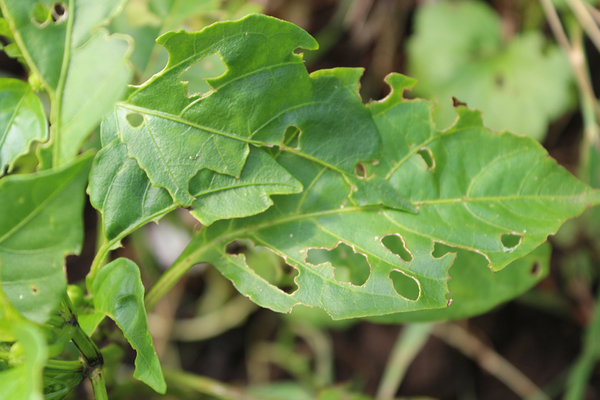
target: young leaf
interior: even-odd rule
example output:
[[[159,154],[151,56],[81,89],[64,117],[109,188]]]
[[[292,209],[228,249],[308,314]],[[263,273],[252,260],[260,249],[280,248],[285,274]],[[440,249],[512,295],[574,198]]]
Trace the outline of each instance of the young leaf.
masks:
[[[3,15],[8,21],[16,41],[27,63],[49,94],[52,103],[51,126],[51,138],[54,144],[53,154],[54,164],[59,165],[76,155],[86,137],[117,99],[121,98],[131,77],[131,70],[128,63],[130,44],[124,37],[108,36],[105,30],[100,28],[123,6],[125,0],[109,0],[105,1],[85,0],[80,1],[70,0],[61,1],[45,0],[0,0]]]
[[[189,180],[205,167],[219,173],[239,177],[249,152],[248,144],[276,146],[318,162],[340,173],[353,175],[356,163],[379,158],[379,138],[373,122],[355,90],[360,73],[355,70],[339,69],[309,76],[303,64],[301,55],[294,53],[297,48],[315,49],[317,45],[313,38],[295,25],[262,15],[251,15],[239,21],[218,23],[196,33],[168,32],[156,40],[169,51],[169,62],[163,71],[138,88],[133,88],[126,102],[117,103],[116,110],[118,134],[127,146],[128,155],[136,159],[154,186],[166,188],[178,205],[191,206],[194,197],[189,190]],[[180,81],[181,75],[195,63],[207,56],[219,53],[228,70],[222,76],[208,81],[212,89],[205,95],[187,96],[185,84]],[[301,131],[298,148],[289,148],[283,144],[285,129],[293,125]]]
[[[125,145],[109,134],[114,131],[115,118],[108,116],[102,123],[102,140],[113,140],[97,154],[92,168],[88,190],[92,205],[102,212],[104,233],[108,240],[116,243],[126,234],[151,220],[155,220],[177,207],[166,190],[152,186],[145,172],[140,169],[136,161],[127,157]],[[204,225],[208,225],[219,219],[242,217],[262,212],[272,205],[269,195],[296,193],[302,190],[302,186],[289,173],[262,150],[252,147],[245,167],[239,179],[207,170],[202,170],[190,181],[190,190],[194,197],[192,214]]]
[[[64,270],[64,257],[69,254],[77,254],[80,250],[83,237],[83,211],[84,189],[92,159],[91,154],[86,154],[58,168],[28,175],[15,175],[6,177],[0,180],[0,210],[10,210],[0,213],[0,284],[6,296],[20,313],[32,321],[44,323],[58,306],[66,289],[66,278]]]
[[[152,338],[148,330],[147,318],[143,300],[144,296],[144,289],[139,270],[136,264],[126,258],[119,258],[102,268],[97,275],[93,283],[94,291],[94,306],[96,310],[105,314],[115,321],[137,354],[135,361],[135,367],[134,377],[144,382],[160,393],[165,394],[166,386],[159,361],[152,343]]]
[[[26,153],[32,140],[45,141],[48,136],[48,126],[41,101],[31,88],[29,84],[18,79],[0,78],[0,176],[3,175],[6,167],[12,168],[12,164],[18,156]]]
[[[0,341],[7,341],[14,342],[15,350],[22,351],[22,356],[18,357],[21,362],[8,369],[0,371],[0,399],[11,400],[15,399],[38,400],[43,399],[42,390],[43,385],[42,374],[47,357],[47,348],[44,336],[36,326],[23,318],[6,298],[0,287]]]
[[[551,248],[547,243],[539,247],[529,254],[514,261],[504,269],[496,273],[491,273],[484,257],[475,253],[463,250],[446,247],[444,251],[457,252],[456,261],[450,270],[449,293],[452,303],[447,307],[440,309],[401,313],[372,318],[373,321],[380,323],[395,323],[437,321],[469,318],[486,312],[500,304],[518,296],[532,287],[548,274]]]
[[[540,140],[544,138],[548,123],[566,111],[572,100],[570,89],[572,82],[572,73],[565,55],[554,45],[545,45],[543,34],[531,31],[515,36],[505,45],[502,40],[501,18],[485,2],[471,1],[453,3],[441,1],[419,7],[415,17],[415,32],[408,45],[409,74],[419,80],[417,94],[437,101],[438,106],[433,114],[439,129],[444,129],[452,125],[455,115],[449,101],[454,96],[474,108],[482,110],[485,126],[495,130],[508,130]]]
[[[417,206],[419,213],[413,214],[378,206],[361,206],[348,197],[351,187],[343,177],[316,163],[304,162],[296,156],[284,155],[277,160],[304,185],[304,193],[276,198],[274,207],[254,217],[215,224],[198,232],[174,266],[148,295],[148,304],[152,304],[168,282],[172,282],[195,263],[202,261],[210,262],[235,283],[236,288],[260,305],[279,311],[288,311],[297,303],[324,308],[335,319],[442,307],[446,305],[448,270],[453,258],[449,253],[440,258],[433,257],[432,251],[436,242],[470,250],[484,255],[493,269],[498,270],[535,249],[567,219],[581,213],[588,205],[600,203],[599,192],[578,181],[549,157],[541,145],[531,139],[506,133],[496,134],[482,128],[480,113],[458,106],[459,119],[453,128],[443,133],[435,131],[431,120],[430,103],[418,100],[405,101],[401,92],[415,81],[396,74],[387,78],[393,90],[389,97],[370,106],[383,141],[383,159],[367,173],[383,179]],[[269,284],[245,264],[242,257],[227,254],[225,246],[236,239],[248,239],[271,249],[299,272],[295,280],[299,289],[290,295]],[[312,248],[331,249],[343,242],[368,259],[371,275],[361,287],[336,281],[331,264],[314,265],[308,262],[306,253]],[[393,270],[418,283],[416,299],[396,291],[392,281]],[[403,249],[399,252],[387,247],[383,237],[399,236]]]

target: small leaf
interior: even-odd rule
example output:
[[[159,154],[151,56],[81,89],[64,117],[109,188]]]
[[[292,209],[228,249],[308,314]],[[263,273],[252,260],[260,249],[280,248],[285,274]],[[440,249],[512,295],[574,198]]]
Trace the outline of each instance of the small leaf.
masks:
[[[0,287],[0,341],[16,342],[13,346],[19,346],[23,352],[23,362],[8,369],[0,371],[0,399],[7,400],[25,399],[30,400],[41,400],[43,396],[42,391],[43,383],[42,374],[47,358],[47,348],[44,336],[36,326],[23,318],[18,313],[5,296]]]
[[[518,296],[531,288],[548,274],[551,248],[547,242],[524,257],[514,261],[501,271],[493,274],[487,266],[487,259],[475,253],[460,249],[455,249],[444,246],[446,251],[457,253],[456,261],[450,270],[449,297],[452,301],[446,308],[394,314],[371,319],[378,323],[390,323],[421,322],[462,319],[469,318],[487,312],[500,304]]]
[[[6,177],[0,180],[0,210],[7,210],[0,213],[0,276],[1,286],[6,296],[20,313],[32,321],[44,323],[58,306],[66,290],[66,278],[64,270],[64,259],[67,254],[77,254],[80,250],[83,237],[83,213],[84,189],[92,159],[91,154],[88,153],[58,168],[27,175],[15,175]]]
[[[93,283],[94,301],[95,309],[104,313],[117,323],[132,347],[137,351],[134,377],[144,382],[160,393],[165,394],[166,386],[159,361],[152,343],[152,338],[149,332],[144,302],[144,289],[141,279],[139,269],[136,264],[126,258],[120,258],[103,267],[96,276]]]
[[[8,78],[0,78],[0,176],[3,175],[6,167],[12,168],[13,163],[19,155],[25,154],[28,150],[30,143],[35,140],[42,142],[48,139],[48,126],[41,101],[28,84],[20,80]]]
[[[55,165],[59,165],[76,155],[87,136],[113,104],[122,97],[131,78],[132,72],[127,60],[131,51],[129,40],[123,36],[108,36],[105,30],[101,28],[124,4],[125,0],[110,0],[102,1],[88,0],[59,2],[51,0],[1,0],[2,15],[8,20],[18,46],[28,64],[49,94],[52,103],[51,128],[51,140],[58,148],[53,151]]]
[[[504,45],[500,17],[484,2],[463,2],[435,2],[418,8],[415,18],[415,32],[408,44],[409,73],[420,81],[416,93],[438,102],[434,116],[439,129],[444,129],[452,125],[455,117],[450,100],[453,95],[471,107],[482,110],[485,126],[494,130],[508,130],[540,140],[544,138],[548,123],[562,115],[572,103],[570,88],[572,84],[572,73],[565,55],[554,45],[546,44],[542,32],[530,31],[513,37],[508,43]]]

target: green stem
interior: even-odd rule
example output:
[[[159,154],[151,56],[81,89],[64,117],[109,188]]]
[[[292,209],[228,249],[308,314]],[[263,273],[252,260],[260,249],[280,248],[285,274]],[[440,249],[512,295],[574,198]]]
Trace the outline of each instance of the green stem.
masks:
[[[49,360],[44,368],[44,373],[51,375],[58,375],[66,373],[82,373],[85,368],[82,361],[75,361],[53,360]]]
[[[215,380],[205,377],[174,370],[170,370],[164,369],[163,372],[166,380],[169,385],[175,385],[184,388],[193,390],[200,393],[204,394],[223,400],[258,400],[255,397]]]
[[[92,384],[93,392],[95,400],[108,400],[108,397],[105,382],[102,373],[101,368],[96,368],[90,373],[89,378]]]
[[[381,400],[393,399],[411,363],[430,337],[430,333],[432,328],[432,324],[408,324],[404,326],[397,339],[387,364],[385,368],[383,377],[381,381],[376,395],[376,399]]]

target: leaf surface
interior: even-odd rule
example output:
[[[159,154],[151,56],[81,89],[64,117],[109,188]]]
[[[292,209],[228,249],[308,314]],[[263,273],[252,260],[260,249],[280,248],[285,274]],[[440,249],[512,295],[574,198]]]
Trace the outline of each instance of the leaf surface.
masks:
[[[204,168],[223,174],[239,177],[249,153],[249,145],[277,145],[342,173],[353,175],[356,163],[379,158],[379,140],[377,132],[356,91],[360,71],[347,69],[325,71],[309,76],[299,55],[294,52],[297,48],[315,49],[317,44],[307,33],[292,24],[261,15],[251,15],[239,21],[214,24],[197,33],[168,32],[156,40],[169,51],[169,62],[163,71],[138,88],[133,88],[126,102],[118,103],[115,111],[120,138],[127,146],[128,155],[136,159],[154,186],[166,188],[178,205],[190,206],[194,198],[189,189],[189,180]],[[180,81],[181,75],[196,62],[217,52],[227,67],[225,74],[208,82],[212,89],[204,96],[187,96],[185,84]],[[285,130],[293,125],[301,131],[298,148],[287,148],[283,144]],[[144,120],[133,124],[132,119],[142,116]]]
[[[109,116],[102,123],[102,138],[105,147],[98,153],[93,165],[88,189],[92,206],[102,211],[104,232],[107,239],[116,242],[127,233],[151,220],[155,220],[177,207],[166,189],[154,187],[143,170],[139,168],[137,162],[127,156],[126,149],[119,139],[109,133],[116,133],[115,119]],[[208,225],[219,219],[242,217],[262,212],[272,205],[269,195],[296,193],[303,189],[298,181],[261,149],[252,147],[246,165],[239,178],[219,174],[209,170],[201,170],[190,182],[190,190],[194,197],[192,213],[202,224]]]
[[[121,98],[131,77],[131,70],[128,65],[130,44],[124,37],[110,36],[101,28],[124,4],[124,0],[97,1],[93,0],[72,0],[61,2],[50,0],[1,0],[2,14],[8,21],[17,43],[26,61],[48,92],[52,102],[51,129],[51,138],[57,147],[53,152],[54,162],[58,165],[75,156],[87,136],[117,99]]]
[[[13,163],[19,155],[25,154],[28,150],[30,143],[35,140],[42,142],[48,139],[48,126],[41,101],[32,90],[29,84],[18,79],[6,78],[0,78],[0,176],[3,175],[6,167],[12,168]]]
[[[94,306],[96,310],[102,312],[116,322],[130,344],[137,353],[135,364],[135,370],[134,377],[144,382],[160,393],[165,394],[166,386],[159,361],[152,343],[152,338],[148,330],[147,318],[143,300],[144,296],[144,289],[139,270],[136,264],[126,258],[120,258],[104,266],[97,275],[93,283],[94,289]]]
[[[0,288],[0,341],[16,342],[22,350],[22,363],[5,370],[0,371],[0,399],[11,400],[15,399],[38,400],[43,399],[42,390],[43,385],[42,374],[47,357],[47,348],[45,339],[39,329],[33,324],[23,318],[7,299]]]
[[[487,267],[487,263],[484,257],[475,253],[460,249],[454,249],[446,246],[445,251],[456,252],[458,257],[450,270],[449,296],[452,300],[451,304],[447,307],[439,309],[394,314],[371,318],[376,323],[391,323],[422,322],[463,319],[468,318],[485,313],[502,303],[513,299],[531,288],[548,274],[551,248],[547,242],[527,255],[514,261],[501,271],[493,274]]]
[[[542,147],[532,139],[505,133],[496,134],[482,127],[480,113],[458,106],[459,119],[453,128],[444,132],[437,132],[432,124],[429,102],[402,99],[402,91],[414,85],[414,80],[395,74],[388,78],[393,93],[387,98],[369,106],[382,138],[383,157],[376,166],[367,166],[367,176],[383,179],[418,208],[418,215],[375,205],[360,205],[349,196],[352,187],[345,178],[327,168],[292,155],[282,154],[277,160],[303,184],[304,193],[277,198],[272,208],[255,217],[216,223],[196,235],[168,275],[169,279],[200,261],[210,262],[235,284],[238,290],[260,305],[284,312],[298,303],[324,308],[335,319],[442,307],[446,305],[448,270],[454,258],[449,253],[437,259],[432,253],[437,242],[484,254],[491,269],[498,270],[533,251],[568,218],[578,215],[588,206],[600,202],[599,193],[577,180],[550,158]],[[243,257],[227,254],[225,247],[235,239],[249,239],[283,257],[300,274],[294,279],[299,289],[291,295],[269,284],[245,265]],[[334,249],[341,241],[368,259],[371,275],[361,287],[337,281],[331,263],[314,265],[306,261],[306,253],[311,249]],[[418,282],[418,299],[412,301],[396,293],[390,276],[395,270]],[[394,253],[383,243],[383,237],[398,235],[404,248],[404,255]]]
[[[434,100],[439,104],[434,113],[438,128],[444,129],[452,125],[455,117],[450,100],[453,96],[473,107],[482,110],[485,126],[494,130],[508,130],[540,140],[544,138],[548,123],[562,115],[573,101],[570,92],[572,74],[567,59],[557,46],[545,44],[541,32],[528,32],[515,36],[504,46],[500,17],[486,3],[469,1],[460,3],[438,2],[419,7],[415,17],[415,32],[408,45],[409,74],[418,79],[417,94]]]
[[[11,175],[0,180],[0,210],[11,210],[0,214],[0,277],[2,289],[7,297],[19,312],[29,319],[39,323],[44,323],[58,306],[66,289],[66,277],[63,269],[65,256],[69,254],[77,254],[80,250],[83,237],[83,213],[84,189],[92,159],[91,154],[86,154],[58,168],[27,175]]]

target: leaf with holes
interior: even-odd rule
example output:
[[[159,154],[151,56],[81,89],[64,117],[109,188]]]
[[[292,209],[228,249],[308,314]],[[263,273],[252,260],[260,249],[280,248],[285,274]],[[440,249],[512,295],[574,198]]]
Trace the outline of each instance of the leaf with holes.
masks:
[[[98,274],[93,282],[94,290],[94,307],[97,312],[103,313],[116,322],[130,344],[137,353],[135,361],[135,367],[134,377],[144,382],[160,393],[165,393],[166,387],[159,360],[154,349],[151,336],[148,330],[148,325],[146,313],[144,306],[144,289],[139,270],[136,264],[126,258],[120,258],[105,266]],[[97,318],[96,324],[100,322]]]
[[[11,175],[0,180],[0,210],[11,210],[0,214],[0,284],[6,296],[20,313],[31,320],[40,323],[45,322],[60,303],[66,289],[66,277],[63,269],[65,255],[79,253],[83,236],[83,206],[85,185],[92,160],[91,154],[88,153],[58,168],[27,175]]]
[[[50,97],[52,105],[51,122],[51,139],[54,144],[52,155],[54,165],[59,165],[76,155],[85,139],[116,100],[121,98],[132,75],[127,59],[131,50],[129,41],[123,36],[109,36],[102,26],[123,7],[125,0],[98,1],[94,0],[0,0],[3,17],[7,19],[23,57]]]
[[[92,206],[102,211],[104,234],[113,246],[128,233],[151,220],[156,220],[177,207],[166,189],[152,186],[145,172],[139,168],[136,161],[127,157],[125,146],[116,138],[111,136],[106,132],[114,132],[114,119],[109,116],[103,122],[101,139],[110,141],[97,155],[92,168],[88,190]],[[242,217],[262,212],[272,205],[270,195],[296,193],[302,190],[301,184],[262,150],[252,147],[248,159],[239,179],[207,170],[200,171],[190,182],[190,189],[194,196],[192,213],[203,225],[208,225],[219,219]]]
[[[547,243],[539,247],[529,254],[514,261],[501,271],[492,274],[487,266],[487,260],[482,256],[476,253],[441,245],[436,247],[435,255],[450,252],[457,252],[456,260],[450,270],[449,293],[448,297],[453,300],[449,306],[441,309],[420,311],[394,314],[373,318],[373,322],[384,323],[393,323],[420,322],[463,319],[472,317],[489,311],[500,304],[515,298],[531,288],[548,274],[551,248]]]
[[[434,113],[435,120],[441,130],[451,126],[455,118],[450,99],[454,96],[472,107],[482,110],[484,125],[495,130],[508,130],[540,140],[545,136],[548,123],[564,114],[573,102],[571,93],[572,73],[566,57],[556,45],[546,44],[542,32],[532,30],[514,37],[506,44],[502,42],[503,32],[500,18],[491,7],[483,2],[435,2],[418,8],[415,18],[415,32],[408,44],[409,74],[418,79],[417,94],[437,101],[438,105]]]
[[[260,305],[284,312],[299,303],[324,308],[334,319],[438,308],[446,306],[448,270],[455,257],[449,253],[438,258],[432,253],[437,242],[483,254],[491,268],[496,271],[533,251],[568,218],[580,214],[588,205],[600,203],[600,193],[578,181],[549,157],[543,148],[532,139],[507,133],[495,134],[482,127],[479,112],[457,107],[459,118],[453,129],[437,133],[431,121],[431,103],[420,100],[404,100],[401,92],[415,84],[414,80],[394,73],[387,79],[393,90],[390,96],[369,106],[383,142],[383,157],[376,165],[366,164],[364,178],[367,182],[383,180],[418,207],[418,215],[391,209],[359,197],[369,205],[361,205],[351,193],[354,187],[345,177],[319,164],[288,153],[280,155],[277,161],[293,173],[305,188],[302,194],[277,197],[274,207],[254,217],[217,223],[199,232],[163,280],[170,282],[197,262],[205,261],[213,264],[236,285],[237,289]],[[296,292],[289,294],[270,284],[245,264],[243,256],[226,253],[227,245],[238,239],[246,239],[272,250],[298,271]],[[343,244],[364,257],[368,271],[358,270],[348,279],[338,274],[331,262],[312,264],[310,254],[315,249],[333,249]],[[164,287],[149,293],[149,303]]]
[[[317,45],[313,38],[295,25],[262,15],[252,15],[238,21],[213,24],[198,33],[168,32],[156,40],[169,51],[169,62],[163,71],[141,86],[132,88],[126,102],[117,103],[115,108],[116,128],[121,139],[126,145],[129,156],[136,159],[154,186],[166,188],[178,205],[191,206],[194,199],[189,187],[190,181],[202,168],[239,178],[249,153],[249,145],[279,146],[284,150],[318,162],[343,175],[353,176],[357,162],[379,158],[379,136],[368,111],[361,103],[357,89],[361,71],[354,69],[337,69],[308,74],[299,54],[293,53],[296,48],[314,49]],[[181,75],[195,63],[214,53],[219,54],[228,70],[221,76],[207,81],[212,89],[207,94],[187,96],[186,84],[181,82]],[[283,143],[286,129],[293,125],[300,130],[298,147],[290,147]],[[394,208],[400,203],[405,210],[413,208],[396,193]]]
[[[0,176],[3,176],[6,166],[10,168],[18,156],[27,152],[32,141],[46,141],[48,134],[48,126],[41,101],[31,88],[29,84],[20,80],[8,78],[0,78]]]

